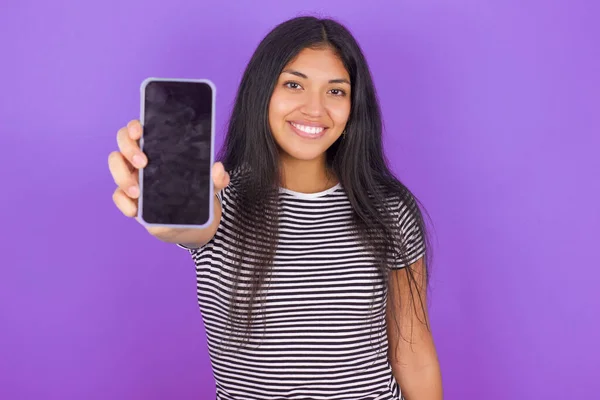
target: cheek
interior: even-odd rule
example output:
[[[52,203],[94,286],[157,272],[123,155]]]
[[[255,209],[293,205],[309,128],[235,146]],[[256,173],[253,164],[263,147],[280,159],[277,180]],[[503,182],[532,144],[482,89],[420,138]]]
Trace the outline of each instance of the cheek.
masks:
[[[281,94],[276,91],[273,95],[270,102],[269,109],[269,119],[271,124],[277,126],[283,124],[285,117],[291,113],[296,107],[294,101],[287,96]]]
[[[351,108],[349,103],[345,104],[339,104],[335,107],[330,109],[330,114],[336,125],[345,125],[349,117],[350,113],[350,108]]]

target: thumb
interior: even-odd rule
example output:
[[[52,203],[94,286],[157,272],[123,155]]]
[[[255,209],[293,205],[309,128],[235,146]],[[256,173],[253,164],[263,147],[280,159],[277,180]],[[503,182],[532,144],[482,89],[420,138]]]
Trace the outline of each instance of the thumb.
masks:
[[[212,174],[213,181],[215,189],[217,192],[221,190],[227,186],[230,182],[230,178],[229,173],[226,172],[222,163],[218,162],[213,165]]]

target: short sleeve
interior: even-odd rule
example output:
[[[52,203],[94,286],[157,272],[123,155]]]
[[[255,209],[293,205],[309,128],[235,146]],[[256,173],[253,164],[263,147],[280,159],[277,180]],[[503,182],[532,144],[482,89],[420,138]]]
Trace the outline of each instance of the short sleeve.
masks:
[[[180,248],[181,248],[190,252],[191,253],[192,253],[200,247],[194,247],[191,245],[187,244],[177,243],[176,245]],[[222,201],[223,193],[223,188],[222,190],[216,193],[216,197],[217,197],[222,207],[223,207],[223,199]]]
[[[398,254],[392,269],[400,269],[412,264],[425,255],[425,243],[423,230],[419,221],[422,221],[421,213],[415,200],[412,196],[409,202],[400,201],[398,208],[398,225],[400,234],[398,250]],[[404,253],[404,258],[399,255]]]

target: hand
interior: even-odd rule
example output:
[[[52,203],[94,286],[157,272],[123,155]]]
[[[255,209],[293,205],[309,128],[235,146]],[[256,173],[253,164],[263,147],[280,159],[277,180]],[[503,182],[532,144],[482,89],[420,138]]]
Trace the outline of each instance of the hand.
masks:
[[[139,147],[138,142],[142,135],[142,126],[138,120],[134,120],[129,122],[126,126],[118,130],[117,139],[118,151],[114,151],[109,154],[108,163],[110,172],[117,187],[113,194],[113,200],[118,209],[126,216],[132,218],[136,216],[138,211],[138,199],[140,194],[138,169],[144,168],[147,164],[148,160],[146,156]],[[215,193],[226,187],[230,181],[230,176],[225,170],[221,162],[216,162],[212,168],[212,174],[215,191]],[[177,230],[171,228],[157,227],[150,227],[146,229],[153,235],[166,235],[168,232]]]

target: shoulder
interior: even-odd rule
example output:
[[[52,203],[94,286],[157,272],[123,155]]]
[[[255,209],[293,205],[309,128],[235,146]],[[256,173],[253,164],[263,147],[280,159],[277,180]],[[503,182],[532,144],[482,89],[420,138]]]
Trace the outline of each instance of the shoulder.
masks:
[[[409,213],[419,212],[419,209],[415,195],[406,187],[401,184],[393,187],[380,185],[377,189],[379,193],[377,196],[383,198],[383,202],[386,208],[395,215],[399,217]]]
[[[428,247],[427,240],[427,234],[423,216],[418,199],[410,190],[406,190],[390,196],[389,200],[392,210],[392,214],[395,221],[394,225],[395,232],[398,236],[397,249],[399,254],[393,269],[398,269],[410,265],[423,256],[426,252]]]
[[[384,192],[385,206],[389,212],[390,217],[394,220],[394,224],[401,232],[403,236],[414,234],[423,230],[423,215],[417,198],[410,190],[403,185],[392,190],[388,189]]]

